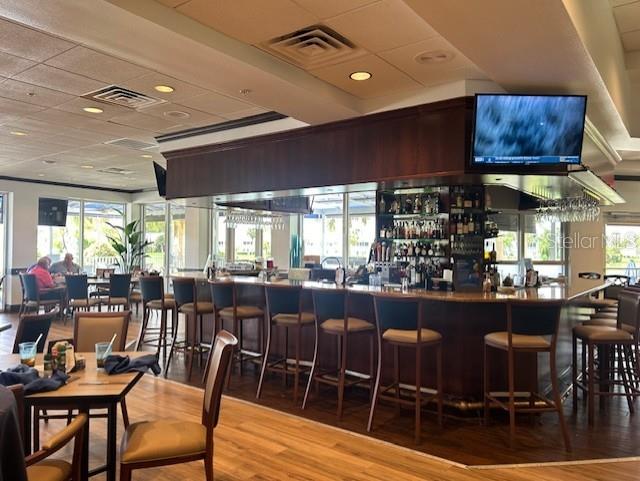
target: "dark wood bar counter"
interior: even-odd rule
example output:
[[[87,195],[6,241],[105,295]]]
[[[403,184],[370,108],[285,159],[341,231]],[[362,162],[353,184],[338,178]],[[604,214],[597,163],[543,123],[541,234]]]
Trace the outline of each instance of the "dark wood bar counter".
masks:
[[[482,394],[483,339],[487,333],[506,330],[506,303],[511,299],[538,301],[551,300],[563,300],[568,303],[561,320],[558,354],[558,368],[561,379],[565,384],[569,382],[568,376],[571,358],[570,332],[572,325],[570,312],[571,301],[592,292],[603,289],[605,285],[579,291],[563,286],[517,289],[513,294],[472,292],[430,291],[416,289],[403,291],[399,288],[358,285],[341,287],[331,283],[282,280],[275,283],[302,286],[304,310],[313,312],[311,293],[313,289],[346,289],[349,294],[349,314],[374,322],[373,294],[382,292],[393,295],[418,297],[424,301],[423,313],[425,326],[441,333],[443,337],[443,363],[444,391],[447,404],[463,410],[479,408]],[[529,355],[516,357],[517,379],[522,382],[515,387],[527,391],[536,377],[543,390],[549,383],[547,360],[541,358],[536,371],[534,359]],[[228,282],[235,282],[240,304],[264,305],[264,282],[256,278],[230,277]],[[348,368],[353,373],[368,374],[368,344],[360,346],[353,342],[349,351]],[[493,373],[492,386],[506,386],[506,362],[498,357],[503,354],[497,351],[492,359]],[[334,366],[337,358],[337,347],[334,343],[322,342],[319,354],[320,364],[326,367]],[[400,352],[401,380],[410,386],[415,378],[415,364],[408,352],[406,357]],[[257,325],[248,323],[243,334],[246,348],[262,351],[258,344]],[[314,330],[303,330],[302,358],[306,360],[312,360]],[[277,334],[273,342],[272,353],[284,353],[284,337]],[[434,386],[433,370],[424,369],[423,386]],[[424,363],[435,363],[427,353]],[[382,377],[392,375],[385,371]]]

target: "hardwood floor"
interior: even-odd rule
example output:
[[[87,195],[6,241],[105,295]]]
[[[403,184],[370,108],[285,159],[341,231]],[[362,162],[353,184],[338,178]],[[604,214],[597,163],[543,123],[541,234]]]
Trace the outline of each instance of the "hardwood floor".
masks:
[[[584,480],[640,480],[640,459],[590,464],[497,468],[478,465],[635,456],[640,449],[635,418],[613,404],[608,407],[608,416],[598,414],[596,427],[588,430],[582,415],[569,419],[575,445],[574,452],[568,456],[564,453],[555,418],[545,415],[533,428],[526,418],[518,421],[518,441],[514,450],[507,447],[506,421],[497,417],[490,427],[479,426],[477,418],[459,419],[448,417],[442,429],[438,429],[433,417],[426,416],[423,443],[417,447],[412,444],[412,419],[410,413],[397,415],[394,408],[385,406],[380,410],[372,438],[363,434],[368,408],[364,391],[348,392],[344,422],[335,428],[335,391],[324,387],[320,396],[312,398],[308,410],[302,411],[292,403],[291,389],[283,390],[280,377],[269,377],[261,404],[278,407],[278,410],[254,405],[256,371],[249,367],[242,378],[235,372],[230,390],[223,403],[220,425],[216,433],[216,475],[218,480],[432,480]],[[202,400],[202,390],[190,386],[146,375],[127,398],[131,422],[162,417],[199,420]],[[163,480],[204,479],[204,471],[200,462],[186,465],[136,472],[133,480]],[[91,455],[95,465],[105,458],[105,424],[96,420],[92,428]],[[0,352],[10,352],[16,327],[0,334]],[[170,375],[183,381],[185,376],[182,358],[178,356]],[[71,326],[56,323],[49,336],[66,337],[71,331]],[[43,438],[63,425],[52,421],[50,426],[43,428]],[[134,339],[140,324],[133,322],[128,337]],[[7,321],[15,322],[15,316],[0,316],[0,323]],[[459,461],[454,463],[434,457],[440,456]],[[233,397],[249,399],[251,403]],[[194,381],[200,377],[196,370]],[[119,436],[123,428],[119,422]]]

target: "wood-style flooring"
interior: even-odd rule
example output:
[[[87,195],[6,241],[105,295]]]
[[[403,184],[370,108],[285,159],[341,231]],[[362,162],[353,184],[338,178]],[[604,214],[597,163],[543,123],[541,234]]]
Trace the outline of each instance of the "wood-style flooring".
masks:
[[[606,413],[598,413],[596,427],[588,429],[582,405],[577,416],[571,416],[571,408],[567,406],[568,419],[573,434],[574,452],[567,455],[563,450],[555,417],[545,415],[535,421],[535,425],[526,417],[518,420],[518,439],[514,449],[508,448],[505,418],[497,416],[490,427],[482,426],[474,415],[465,419],[448,417],[443,428],[438,428],[433,417],[426,416],[421,446],[414,446],[412,439],[412,418],[410,412],[398,414],[392,406],[382,406],[372,436],[367,436],[364,428],[368,411],[366,392],[356,390],[348,393],[344,421],[338,424],[335,417],[335,391],[327,387],[322,389],[320,396],[312,398],[308,410],[302,411],[292,403],[291,388],[284,389],[279,376],[270,377],[266,383],[261,407],[254,404],[257,370],[249,366],[242,377],[235,371],[230,390],[225,398],[217,438],[215,465],[218,480],[478,480],[482,479],[495,480],[640,480],[640,459],[620,462],[601,462],[574,465],[495,468],[488,465],[638,456],[640,452],[636,416],[629,416],[625,406],[611,402]],[[148,375],[134,389],[127,399],[132,422],[160,417],[174,417],[197,421],[200,415],[202,390]],[[134,480],[168,480],[205,479],[201,463],[134,473]],[[97,465],[103,459],[105,447],[103,425],[96,421],[91,444],[91,455]],[[10,352],[15,332],[15,328],[0,333],[0,353]],[[55,323],[50,334],[52,338],[69,337],[72,324]],[[182,356],[178,356],[169,376],[184,383],[185,374]],[[52,422],[43,432],[43,438],[62,426]],[[134,321],[129,332],[130,339],[135,339],[140,324]],[[0,315],[0,322],[15,322],[15,315]],[[193,383],[199,379],[199,369],[194,369]]]

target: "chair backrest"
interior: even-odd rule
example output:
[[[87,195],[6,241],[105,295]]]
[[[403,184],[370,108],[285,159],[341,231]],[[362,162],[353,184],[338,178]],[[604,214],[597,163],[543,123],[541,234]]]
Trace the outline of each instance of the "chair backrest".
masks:
[[[340,289],[326,289],[318,288],[312,290],[312,295],[315,317],[318,323],[321,323],[328,319],[344,319],[346,316],[347,307],[346,305],[348,296],[346,290]]]
[[[296,314],[301,311],[301,293],[302,287],[300,286],[270,284],[265,286],[265,291],[267,310],[269,317],[270,318],[278,314]]]
[[[65,282],[68,296],[69,300],[74,299],[82,300],[88,298],[88,284],[87,275],[65,275]]]
[[[37,352],[42,354],[52,321],[59,313],[58,308],[44,314],[26,314],[20,317],[17,328],[13,349],[13,353],[19,353],[19,344],[25,342],[34,342],[41,333],[42,336],[37,346]]]
[[[130,294],[131,274],[127,273],[128,274],[113,274],[109,279],[109,296],[113,298],[129,298]]]
[[[562,307],[565,303],[561,300],[529,299],[513,299],[506,303],[507,317],[507,330],[513,334],[543,336],[555,336],[557,335]]]
[[[212,303],[212,293],[209,284],[208,279],[194,279],[196,296],[197,302],[205,302]]]
[[[388,329],[413,330],[417,330],[422,323],[422,303],[419,298],[410,296],[393,295],[385,294],[374,294],[374,304],[377,327],[380,333]]]
[[[194,302],[196,298],[196,292],[195,282],[194,278],[173,278],[173,291],[176,304],[179,307],[185,304]]]
[[[640,320],[639,321],[640,311],[640,291],[632,289],[625,289],[618,294],[618,305],[617,326],[620,330],[623,326],[628,326],[633,328],[636,336],[639,334]]]
[[[24,291],[24,299],[30,301],[39,301],[39,291],[35,274],[21,273],[20,277]]]
[[[223,280],[221,281],[211,281],[210,284],[211,296],[216,312],[224,308],[233,307],[236,299],[235,286],[235,282],[228,280]]]
[[[164,294],[164,279],[160,276],[150,276],[144,275],[139,277],[139,283],[142,300],[144,303],[155,300],[163,300]]]
[[[211,354],[208,361],[205,385],[202,419],[202,424],[206,426],[208,431],[207,442],[213,442],[212,433],[218,422],[220,407],[222,393],[231,363],[231,358],[234,348],[238,344],[238,340],[228,331],[222,330],[216,336],[213,342]]]
[[[126,346],[126,337],[131,315],[130,311],[122,311],[120,312],[76,312],[74,319],[74,345],[76,352],[95,352],[95,344],[99,342],[109,342],[115,332],[117,336],[112,349],[112,351],[124,351]]]
[[[8,389],[13,395],[15,399],[18,423],[19,423],[20,435],[24,440],[24,417],[25,413],[24,404],[24,384],[16,384],[7,387]]]

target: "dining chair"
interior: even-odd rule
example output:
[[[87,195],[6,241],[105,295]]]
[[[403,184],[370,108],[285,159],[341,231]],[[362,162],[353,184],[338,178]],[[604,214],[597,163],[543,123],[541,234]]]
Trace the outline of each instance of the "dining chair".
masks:
[[[157,339],[146,340],[145,335],[151,331],[148,325],[152,312],[160,312],[160,326],[156,330],[158,334],[157,341],[157,354],[163,349],[163,359],[166,359],[168,319],[167,314],[171,310],[171,326],[172,334],[176,327],[176,323],[177,311],[174,297],[167,297],[164,291],[164,279],[160,276],[152,276],[144,275],[139,277],[139,282],[141,294],[141,300],[143,308],[143,316],[142,323],[136,347],[136,350],[140,350],[144,344],[152,342]]]
[[[52,321],[58,316],[59,312],[56,308],[48,313],[40,314],[24,314],[19,317],[14,343],[13,350],[14,354],[19,353],[19,344],[25,342],[35,342],[42,333],[42,336],[37,346],[37,352],[42,354]]]
[[[91,307],[98,306],[98,308],[101,301],[98,298],[89,296],[88,282],[88,278],[86,274],[79,275],[65,275],[65,282],[67,293],[67,304],[72,310],[81,309],[89,311]]]
[[[131,285],[131,274],[114,274],[109,277],[109,289],[108,296],[101,297],[101,302],[106,305],[108,310],[114,307],[122,306],[125,311],[129,311],[129,301]]]
[[[204,460],[206,481],[214,481],[213,467],[214,443],[214,430],[218,423],[222,393],[230,365],[233,352],[239,341],[228,331],[220,331],[213,341],[212,352],[207,362],[202,415],[200,423],[180,419],[161,419],[153,421],[145,421],[132,424],[127,428],[121,442],[120,459],[120,481],[131,481],[132,470]]]
[[[84,427],[88,419],[86,413],[80,413],[66,427],[52,436],[48,441],[44,443],[43,447],[25,458],[26,472],[28,481],[80,481],[81,458],[83,446]],[[15,396],[18,409],[18,418],[20,426],[24,426],[24,385],[8,386]],[[67,445],[73,439],[74,441],[72,459],[71,463],[59,458],[49,459],[52,455]]]
[[[40,300],[40,292],[37,283],[35,274],[20,273],[20,277],[22,286],[24,290],[23,301],[24,307],[21,312],[32,311],[39,312],[41,306],[46,309],[58,306],[60,308],[61,301],[60,299],[48,300]]]

